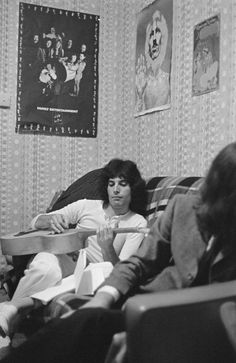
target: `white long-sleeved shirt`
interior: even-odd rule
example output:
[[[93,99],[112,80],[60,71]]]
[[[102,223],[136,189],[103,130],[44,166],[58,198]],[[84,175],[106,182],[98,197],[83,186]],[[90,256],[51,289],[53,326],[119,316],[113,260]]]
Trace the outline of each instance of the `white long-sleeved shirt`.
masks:
[[[82,199],[70,204],[59,210],[47,214],[59,214],[63,215],[67,222],[71,224],[76,224],[76,228],[87,229],[96,229],[103,224],[109,222],[113,227],[118,220],[119,228],[137,227],[144,228],[147,226],[147,222],[144,217],[134,212],[130,211],[123,215],[115,216],[108,219],[103,208],[103,201],[97,200]],[[123,260],[128,258],[136,252],[142,242],[144,235],[141,233],[121,233],[116,235],[113,245],[116,252],[120,260]],[[96,235],[87,238],[85,249],[89,263],[103,262],[103,258],[100,246],[98,244]],[[35,229],[35,224],[38,218],[41,214],[40,214],[34,218],[31,223],[31,227]]]

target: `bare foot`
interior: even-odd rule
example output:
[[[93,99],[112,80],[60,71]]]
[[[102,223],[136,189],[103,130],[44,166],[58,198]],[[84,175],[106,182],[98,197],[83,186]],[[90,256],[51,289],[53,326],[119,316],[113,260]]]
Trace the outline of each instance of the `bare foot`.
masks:
[[[16,307],[10,303],[6,302],[0,304],[0,336],[5,337],[9,335],[10,331],[10,327],[11,323],[17,315],[17,311],[18,312]]]

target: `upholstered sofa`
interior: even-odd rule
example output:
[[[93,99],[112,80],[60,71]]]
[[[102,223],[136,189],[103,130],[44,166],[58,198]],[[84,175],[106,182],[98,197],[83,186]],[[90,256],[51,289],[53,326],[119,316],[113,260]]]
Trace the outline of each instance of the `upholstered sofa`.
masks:
[[[170,176],[156,176],[149,178],[146,182],[147,202],[145,214],[150,227],[165,209],[169,201],[173,198],[175,194],[194,194],[198,193],[203,181],[203,177],[191,176],[192,177]],[[98,187],[98,180],[101,170],[102,169],[96,169],[86,174],[81,178],[75,181],[67,190],[58,192],[55,196],[47,210],[48,212],[56,210],[72,202],[83,198],[94,199],[99,198]],[[78,303],[74,294],[66,293],[55,298],[46,310],[46,314],[51,316],[57,316],[67,312],[74,308]]]
[[[156,176],[146,179],[147,204],[146,209],[144,213],[148,221],[150,227],[153,223],[165,209],[170,199],[177,193],[185,194],[192,193],[197,193],[202,183],[203,179],[202,177],[193,176],[189,177],[175,176]],[[75,181],[65,190],[57,191],[53,197],[46,210],[48,212],[57,210],[77,200],[85,198],[90,199],[99,199],[98,184],[99,177],[102,169],[101,168],[90,171]],[[25,265],[24,256],[16,256],[14,259],[16,267],[15,271],[11,271],[10,278],[5,285],[7,287],[10,298],[13,293],[19,279],[23,273]],[[68,310],[74,304],[70,301],[73,300],[73,294],[68,295],[64,294],[63,297],[64,301],[60,301],[61,297],[54,299],[53,304],[51,304],[50,314],[54,315],[52,310],[55,309],[55,314],[58,315],[62,305],[63,307],[61,313],[62,313],[67,309],[67,305],[65,302],[68,302]],[[27,261],[28,257],[27,255],[25,259]]]
[[[170,199],[172,199],[175,194],[194,194],[198,192],[203,180],[203,177],[193,176],[186,177],[180,176],[155,176],[147,179],[146,182],[147,200],[146,217],[150,226],[154,221],[165,209]],[[68,204],[83,198],[92,199],[99,199],[98,184],[98,179],[102,169],[97,169],[87,173],[73,183],[64,191],[58,191],[53,198],[47,210],[48,212],[56,210],[63,207]]]

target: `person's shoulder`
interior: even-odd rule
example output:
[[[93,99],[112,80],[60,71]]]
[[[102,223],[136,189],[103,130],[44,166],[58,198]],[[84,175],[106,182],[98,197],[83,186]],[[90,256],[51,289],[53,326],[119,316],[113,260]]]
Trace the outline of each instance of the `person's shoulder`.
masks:
[[[187,204],[191,205],[197,203],[200,197],[200,195],[198,194],[176,194],[172,199],[175,204]]]
[[[188,211],[191,209],[195,209],[195,207],[199,204],[200,198],[200,193],[198,194],[177,194],[173,197],[171,202],[170,204],[175,210],[179,210],[179,209],[183,210]]]
[[[103,205],[103,201],[98,199],[84,199],[84,203],[88,206],[95,206],[93,207],[97,206],[101,206]]]
[[[103,205],[103,201],[101,200],[92,199],[88,199],[84,198],[85,199],[80,199],[74,202],[69,205],[71,209],[78,210],[90,211],[91,210],[97,210],[97,211],[101,209]]]
[[[134,221],[138,223],[145,223],[143,224],[147,223],[146,219],[140,214],[136,213],[132,211],[130,211],[129,215],[129,219]]]
[[[175,220],[182,221],[181,223],[196,214],[196,208],[195,208],[197,205],[199,200],[199,196],[195,195],[187,194],[176,194],[168,203],[168,204],[165,210],[162,214],[159,219],[161,224],[164,223],[169,220]]]

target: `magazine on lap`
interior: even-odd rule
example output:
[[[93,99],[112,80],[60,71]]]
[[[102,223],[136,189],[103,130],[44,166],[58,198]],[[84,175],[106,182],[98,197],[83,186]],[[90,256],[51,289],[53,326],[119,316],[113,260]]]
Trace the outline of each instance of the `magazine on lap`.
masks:
[[[91,263],[86,267],[86,251],[82,249],[79,254],[79,256],[75,270],[74,274],[62,279],[57,285],[48,288],[35,294],[31,295],[32,298],[40,300],[45,305],[51,301],[55,297],[63,293],[70,292],[75,292],[78,296],[87,295],[93,295],[95,291],[98,287],[112,271],[113,267],[112,263],[110,262]]]

